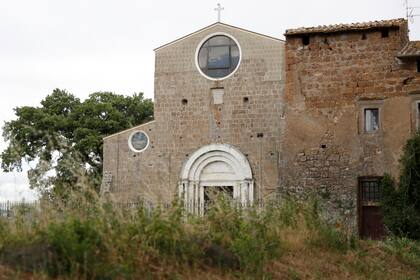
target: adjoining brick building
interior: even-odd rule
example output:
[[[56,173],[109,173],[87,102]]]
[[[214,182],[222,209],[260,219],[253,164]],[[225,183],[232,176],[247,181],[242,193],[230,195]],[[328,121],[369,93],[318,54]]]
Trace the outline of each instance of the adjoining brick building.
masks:
[[[407,21],[400,19],[366,23],[286,30],[286,42],[281,40],[221,23],[214,24],[156,49],[155,76],[155,120],[104,138],[104,171],[103,192],[111,192],[116,199],[127,201],[141,199],[164,202],[180,197],[190,212],[203,213],[211,192],[225,191],[242,204],[246,205],[276,197],[293,196],[303,200],[315,195],[331,219],[361,233],[373,237],[381,234],[380,217],[377,206],[379,190],[377,178],[387,172],[397,176],[399,169],[398,162],[403,144],[419,127],[420,77],[420,54],[418,42],[409,42]]]
[[[418,59],[420,55],[417,42],[409,42],[407,20],[399,19],[356,24],[326,26],[286,30],[286,59],[285,122],[280,163],[280,192],[303,198],[315,194],[321,201],[326,212],[335,220],[343,222],[352,228],[358,228],[362,235],[374,237],[381,235],[380,214],[377,202],[380,194],[378,183],[379,177],[388,172],[398,178],[399,168],[399,160],[404,142],[416,131],[419,124],[420,79]]]

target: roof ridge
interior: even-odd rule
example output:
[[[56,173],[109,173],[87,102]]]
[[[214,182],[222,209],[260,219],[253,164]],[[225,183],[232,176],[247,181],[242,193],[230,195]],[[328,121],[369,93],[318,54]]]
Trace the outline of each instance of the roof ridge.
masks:
[[[285,36],[309,33],[327,33],[347,31],[356,30],[363,30],[380,28],[385,27],[398,27],[402,25],[407,23],[407,20],[401,18],[397,18],[399,19],[379,20],[363,22],[334,24],[328,25],[321,25],[313,27],[302,27],[290,29],[286,29]]]
[[[154,123],[156,120],[153,119],[153,120],[137,125],[134,126],[120,131],[114,133],[106,136],[103,136],[102,139],[105,139],[113,137],[127,132],[131,130],[139,129],[140,127],[145,126],[151,123]]]

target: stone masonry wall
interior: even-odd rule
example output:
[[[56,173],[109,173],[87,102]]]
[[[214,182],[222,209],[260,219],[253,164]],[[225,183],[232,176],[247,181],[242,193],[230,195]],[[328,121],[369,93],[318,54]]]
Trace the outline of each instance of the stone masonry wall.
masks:
[[[266,197],[276,192],[279,183],[278,162],[283,111],[284,65],[284,42],[221,24],[217,24],[162,48],[156,50],[155,71],[155,122],[105,138],[104,153],[104,171],[110,171],[113,175],[113,193],[119,200],[132,200],[142,197],[158,200],[170,201],[176,196],[180,172],[183,164],[195,150],[212,143],[226,143],[237,147],[249,160],[257,189],[256,196]],[[207,36],[216,32],[223,32],[232,36],[238,41],[242,51],[242,58],[240,66],[233,76],[218,82],[209,80],[201,75],[195,65],[196,50],[200,42]],[[132,153],[127,144],[128,138],[132,132],[139,129],[145,131],[153,143],[144,153]],[[224,88],[223,102],[218,105],[213,103],[212,88]]]
[[[396,58],[398,52],[408,40],[406,23],[402,23],[400,28],[389,29],[389,36],[382,38],[382,30],[370,30],[321,34],[310,34],[310,45],[303,45],[302,35],[287,36],[286,45],[286,89],[285,94],[286,112],[286,121],[280,157],[280,192],[304,199],[314,196],[320,200],[327,216],[339,225],[344,224],[352,229],[357,229],[357,185],[359,176],[382,176],[386,171],[397,177],[399,170],[398,162],[404,142],[415,130],[414,121],[418,116],[412,105],[417,96],[413,93],[420,88],[420,75],[416,71],[415,63],[403,62]],[[380,127],[377,133],[365,133],[363,127],[363,109],[376,106],[380,111]]]

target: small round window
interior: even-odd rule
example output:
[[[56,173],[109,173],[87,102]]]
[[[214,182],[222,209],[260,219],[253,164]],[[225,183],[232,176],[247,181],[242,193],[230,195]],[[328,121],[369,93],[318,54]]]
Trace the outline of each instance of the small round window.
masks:
[[[225,78],[231,74],[236,70],[239,65],[240,57],[240,50],[237,42],[233,39],[225,35],[216,35],[207,39],[200,47],[197,57],[197,63],[200,70],[204,75],[210,78],[215,79],[220,79]]]
[[[149,138],[148,138],[147,134],[142,131],[137,131],[130,135],[128,142],[131,149],[136,152],[141,152],[145,150],[148,146],[149,142]]]

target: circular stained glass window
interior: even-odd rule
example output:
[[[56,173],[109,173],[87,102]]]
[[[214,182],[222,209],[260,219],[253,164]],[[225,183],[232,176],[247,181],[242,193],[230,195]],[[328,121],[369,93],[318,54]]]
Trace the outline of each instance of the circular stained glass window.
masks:
[[[225,35],[216,35],[207,39],[200,47],[197,57],[197,64],[202,74],[212,79],[219,79],[226,78],[236,70],[239,65],[240,59],[240,48],[235,40]]]
[[[142,131],[135,131],[129,138],[129,146],[133,151],[137,152],[141,152],[145,150],[148,146],[149,142],[149,138],[148,138],[147,134]]]

